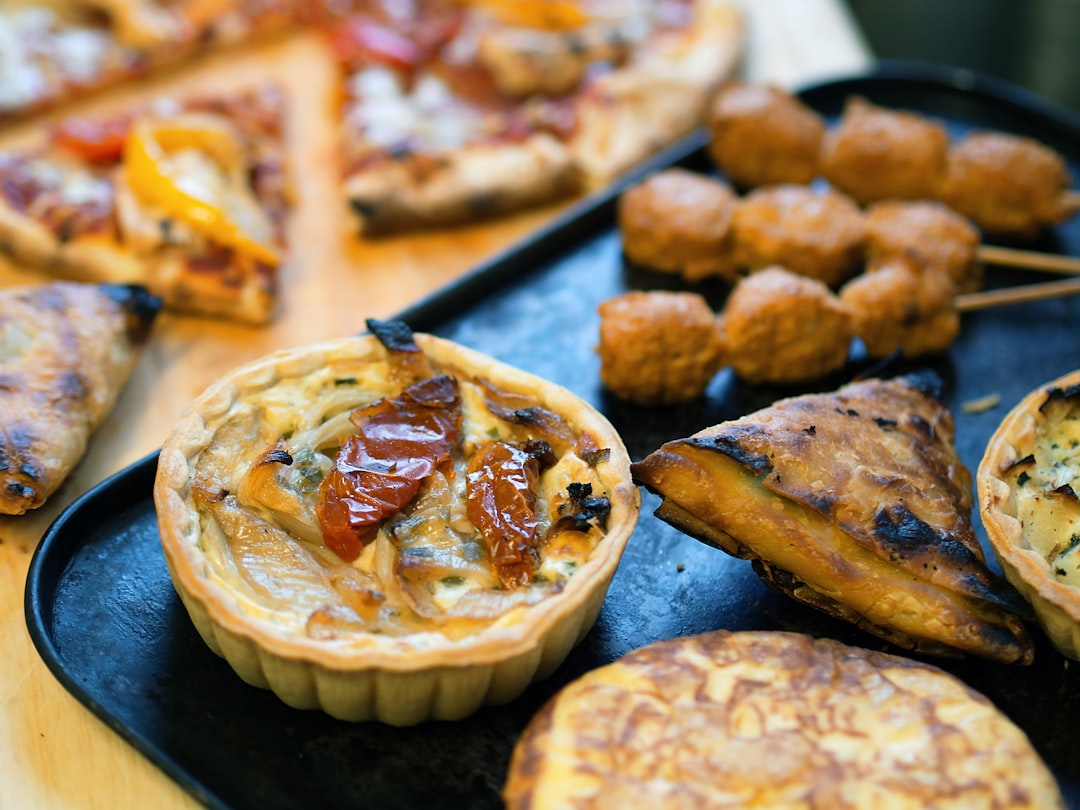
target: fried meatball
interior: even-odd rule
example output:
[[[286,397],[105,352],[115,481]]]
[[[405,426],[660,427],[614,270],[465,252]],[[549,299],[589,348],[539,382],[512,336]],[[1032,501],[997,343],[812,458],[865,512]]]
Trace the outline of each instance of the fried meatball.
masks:
[[[660,291],[642,292],[635,290],[605,301],[598,306],[601,319],[598,351],[601,362],[601,380],[616,396],[644,405],[669,404],[694,399],[702,394],[711,379],[724,364],[726,356],[723,332],[715,315],[703,297],[697,294]]]
[[[949,140],[947,132],[942,125],[915,113],[881,108],[855,96],[847,101],[841,122],[824,136],[820,160],[821,174],[835,187],[849,194],[862,205],[884,199],[910,199],[935,198],[945,174]]]
[[[949,150],[946,175],[938,196],[944,203],[970,218],[989,233],[1021,239],[1034,238],[1045,228],[1062,222],[1073,213],[1063,196],[1071,181],[1065,162],[1059,154],[1031,139],[1002,133],[978,132],[963,138]]]
[[[865,273],[847,283],[840,292],[840,297],[853,315],[855,332],[862,340],[870,356],[878,358],[888,356],[899,349],[905,357],[914,357],[941,352],[948,348],[959,333],[959,315],[954,304],[954,289],[950,278],[940,270],[927,266],[915,255],[896,254],[870,263]]]
[[[961,293],[979,290],[982,280],[982,266],[978,257],[979,231],[968,219],[938,201],[884,201],[872,205],[867,211],[866,258],[870,261],[910,252],[919,255],[927,265],[943,272],[951,278],[956,292]]]
[[[659,172],[620,196],[617,213],[625,255],[635,263],[661,271],[679,274],[691,282],[710,276],[720,276],[733,281],[736,277],[731,235],[731,220],[738,200],[728,185],[717,179],[676,168]]]
[[[862,258],[865,233],[864,216],[858,207],[845,195],[830,189],[817,190],[805,186],[783,185],[754,190],[744,198],[733,216],[734,256],[741,267],[754,270],[773,265],[781,265],[793,272],[819,280],[831,286],[841,283],[854,271]]]
[[[842,368],[847,359],[853,332],[852,318],[847,308],[831,290],[820,281],[796,274],[780,267],[770,267],[741,280],[729,296],[722,319],[726,336],[729,363],[739,377],[750,383],[794,384],[818,379]]]
[[[718,95],[710,112],[708,124],[711,135],[708,153],[719,168],[739,187],[752,187],[784,183],[799,184],[809,183],[818,173],[818,156],[826,127],[823,118],[791,94],[772,86],[734,82],[727,85]]]

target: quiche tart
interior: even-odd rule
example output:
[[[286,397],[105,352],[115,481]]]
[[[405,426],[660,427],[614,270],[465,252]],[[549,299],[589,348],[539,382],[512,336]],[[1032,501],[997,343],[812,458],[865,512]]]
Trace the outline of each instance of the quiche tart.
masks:
[[[208,388],[183,415],[162,448],[154,493],[165,557],[175,586],[203,640],[250,684],[271,689],[291,707],[321,709],[338,718],[408,725],[428,719],[460,719],[482,706],[513,700],[532,680],[549,675],[593,624],[637,517],[640,495],[630,479],[629,459],[619,435],[597,411],[565,389],[452,342],[410,331],[402,322],[368,323],[374,333],[280,352],[243,366]]]
[[[792,633],[719,631],[651,644],[587,674],[562,689],[531,721],[515,748],[503,794],[508,810],[559,808],[829,808],[833,810],[864,808],[1058,809],[1065,807],[1053,777],[1023,732],[981,695],[937,667],[895,656]]]
[[[1008,580],[1032,605],[1038,621],[1056,648],[1064,655],[1080,661],[1080,502],[1077,497],[1080,480],[1080,371],[1074,371],[1029,393],[1005,418],[990,439],[976,475],[980,514],[993,550]]]

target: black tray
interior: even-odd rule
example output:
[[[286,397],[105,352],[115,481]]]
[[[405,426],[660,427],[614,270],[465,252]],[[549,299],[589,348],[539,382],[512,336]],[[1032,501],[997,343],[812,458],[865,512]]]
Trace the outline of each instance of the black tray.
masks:
[[[641,520],[594,629],[558,672],[507,707],[485,709],[466,721],[397,729],[375,724],[349,724],[287,708],[269,693],[246,686],[199,639],[167,578],[150,495],[157,456],[150,456],[101,484],[66,510],[45,535],[29,569],[25,613],[35,645],[54,674],[77,698],[207,806],[224,808],[351,807],[390,808],[495,807],[512,746],[521,729],[547,698],[569,680],[652,640],[716,629],[785,629],[823,635],[877,649],[893,649],[851,627],[812,612],[763,587],[746,564],[688,538],[651,516],[657,500],[646,494]],[[657,166],[676,163],[708,171],[699,135],[677,146],[609,191],[580,204],[545,231],[402,315],[416,329],[439,333],[563,384],[599,406],[624,436],[635,460],[665,441],[760,407],[793,390],[749,388],[722,371],[701,401],[673,409],[644,409],[613,400],[600,388],[596,355],[597,303],[631,287],[679,287],[669,279],[624,265],[614,224],[614,202],[620,190]],[[1027,391],[1080,365],[1080,298],[1041,302],[966,315],[961,337],[945,356],[930,364],[942,377],[957,419],[959,452],[972,469],[1003,413]],[[976,125],[1034,135],[1068,155],[1074,176],[1080,174],[1080,120],[1010,86],[942,68],[890,64],[865,77],[822,84],[802,93],[807,102],[832,117],[852,92],[886,105],[920,110],[946,119],[955,134]],[[1037,632],[1036,664],[1027,669],[977,661],[944,661],[943,666],[986,694],[1026,731],[1056,774],[1070,807],[1080,808],[1080,676]],[[1038,248],[1080,255],[1080,221],[1047,237]],[[999,407],[984,413],[963,413],[962,403],[994,393],[1002,398]],[[991,284],[1031,281],[1031,275],[997,273]],[[699,288],[719,306],[725,290],[718,285]]]

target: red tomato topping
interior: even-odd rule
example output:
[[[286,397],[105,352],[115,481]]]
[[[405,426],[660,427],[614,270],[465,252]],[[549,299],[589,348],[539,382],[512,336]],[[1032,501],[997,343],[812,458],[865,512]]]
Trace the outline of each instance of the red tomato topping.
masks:
[[[540,462],[535,456],[517,446],[500,442],[493,442],[476,455],[470,464],[466,479],[467,515],[485,539],[494,571],[505,588],[529,585],[537,562],[538,522],[536,512],[536,491],[539,478]]]
[[[99,164],[119,163],[123,155],[125,142],[132,124],[131,118],[125,114],[104,118],[83,118],[75,117],[62,120],[55,129],[53,135],[54,142],[61,147],[92,163]]]
[[[333,468],[320,486],[320,495],[316,510],[326,544],[345,561],[355,560],[365,545],[374,539],[382,522],[412,501],[423,483],[435,470],[449,462],[460,433],[461,423],[460,395],[457,380],[443,374],[409,386],[397,399],[384,399],[357,410],[350,417],[359,432],[350,436],[338,452]]]

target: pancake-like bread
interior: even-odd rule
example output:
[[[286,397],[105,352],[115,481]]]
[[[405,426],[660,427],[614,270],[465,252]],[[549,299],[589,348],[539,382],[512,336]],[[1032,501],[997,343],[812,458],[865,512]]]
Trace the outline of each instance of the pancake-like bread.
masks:
[[[982,696],[940,669],[899,657],[791,633],[721,631],[649,645],[566,686],[530,723],[515,748],[503,794],[509,810],[556,808],[827,808],[841,810],[899,808],[1008,809],[1065,807],[1053,778],[1023,732]]]
[[[954,420],[946,407],[907,380],[863,380],[830,393],[791,397],[763,410],[668,443],[632,468],[635,480],[664,498],[656,514],[680,529],[735,556],[752,559],[761,579],[799,600],[907,648],[940,655],[971,653],[1000,661],[1029,663],[1032,657],[1031,640],[1012,607],[1024,604],[1006,583],[989,571],[969,518],[973,502],[971,475],[954,452]]]

